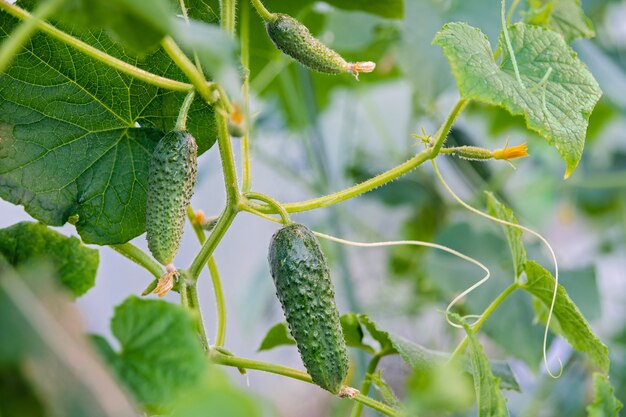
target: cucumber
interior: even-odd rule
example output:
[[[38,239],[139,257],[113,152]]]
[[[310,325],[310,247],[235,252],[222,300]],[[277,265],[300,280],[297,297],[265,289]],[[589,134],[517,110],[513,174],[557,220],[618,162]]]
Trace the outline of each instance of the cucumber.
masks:
[[[192,197],[197,175],[197,145],[192,135],[185,131],[171,131],[164,136],[156,146],[152,155],[149,170],[146,215],[146,236],[149,248],[154,258],[164,265],[171,264],[178,250],[182,236],[186,213],[186,209]]]
[[[274,19],[266,23],[267,33],[277,48],[304,65],[320,72],[332,74],[339,74],[348,71],[349,65],[339,54],[322,43],[311,34],[308,28],[289,15],[274,13]]]
[[[308,228],[299,224],[290,224],[277,231],[272,238],[269,250],[269,261],[271,274],[292,336],[295,340],[303,362],[314,383],[335,394],[339,392],[348,370],[348,361],[347,350],[340,322],[340,317],[334,298],[334,291],[325,257],[316,238]]]

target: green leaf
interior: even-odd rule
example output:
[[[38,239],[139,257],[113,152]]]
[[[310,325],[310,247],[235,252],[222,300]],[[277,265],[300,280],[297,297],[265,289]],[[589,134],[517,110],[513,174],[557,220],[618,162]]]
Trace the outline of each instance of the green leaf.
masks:
[[[371,337],[379,343],[380,347],[379,351],[388,354],[399,353],[394,346],[389,333],[385,331],[379,329],[376,323],[371,320],[368,316],[364,314],[359,314],[359,320],[361,323],[367,330]]]
[[[286,322],[278,323],[269,329],[257,351],[262,351],[269,350],[273,348],[278,346],[291,345],[295,345],[295,341],[289,333]]]
[[[578,308],[569,297],[564,287],[559,284],[557,292],[557,296],[553,314],[559,325],[560,334],[577,350],[587,353],[590,357],[603,371],[607,372],[609,368],[609,362],[608,349],[593,332]],[[532,294],[549,309],[552,301],[555,279],[545,268],[533,261],[529,261],[526,265],[525,270],[528,281],[520,287]]]
[[[392,354],[399,353],[403,361],[412,368],[415,372],[429,372],[446,362],[451,354],[448,353],[429,349],[392,333],[380,330],[378,326],[367,316],[363,314],[358,317],[366,327],[370,333],[381,345],[381,351],[385,354]],[[500,378],[502,388],[512,390],[520,391],[519,384],[508,363],[504,361],[492,361],[491,364],[496,375]],[[474,370],[468,364],[464,364],[466,371],[471,373]]]
[[[519,277],[524,270],[524,266],[527,260],[526,251],[522,239],[523,232],[519,229],[509,226],[504,226],[503,226],[511,253],[515,271],[516,277]],[[512,211],[499,201],[497,199],[492,193],[486,191],[487,197],[487,203],[488,213],[492,216],[505,221],[516,224],[519,224]]]
[[[203,21],[209,23],[215,23],[219,22],[220,13],[219,6],[219,0],[186,0],[185,5],[187,8],[188,16],[192,19]],[[169,0],[178,13],[180,10],[180,0]]]
[[[588,417],[617,417],[623,405],[614,395],[614,389],[611,385],[607,376],[599,373],[594,373],[594,400],[587,408]]]
[[[378,390],[386,403],[395,406],[399,406],[400,402],[393,390],[389,385],[382,377],[382,371],[379,370],[376,374],[367,374],[366,377],[370,379]]]
[[[380,0],[376,1],[364,0],[325,0],[323,1],[341,9],[361,11],[381,16],[382,17],[396,19],[400,19],[404,18],[404,0]]]
[[[0,230],[0,253],[14,266],[18,266],[31,263],[36,260],[44,259],[51,261],[57,275],[62,284],[76,296],[82,295],[94,286],[99,259],[98,251],[84,246],[78,238],[65,236],[38,223],[22,222]]]
[[[151,409],[158,409],[169,404],[182,392],[203,380],[208,370],[208,361],[197,336],[194,318],[179,306],[164,301],[143,299],[133,296],[117,307],[111,325],[112,332],[121,345],[115,357],[110,350],[98,343],[103,355],[134,394],[137,400]]]
[[[499,385],[499,379],[494,376],[488,359],[481,345],[470,327],[457,315],[453,315],[452,319],[463,326],[468,338],[468,353],[473,370],[474,387],[478,404],[478,417],[507,417],[509,414],[506,405],[506,400],[501,391]]]
[[[531,24],[545,27],[562,34],[568,42],[580,38],[591,38],[595,36],[592,22],[585,14],[581,5],[581,0],[529,0],[528,3],[529,8],[524,15],[524,21]]]
[[[358,315],[354,313],[348,313],[341,316],[340,319],[343,333],[347,346],[361,349],[374,355],[375,351],[371,346],[363,343],[364,334]]]
[[[434,38],[434,44],[441,46],[451,66],[462,97],[504,107],[514,115],[524,115],[528,127],[542,136],[555,147],[567,164],[566,177],[575,169],[582,155],[589,117],[602,92],[593,76],[559,34],[542,28],[520,24],[509,27],[509,32],[512,48],[515,54],[523,87],[517,80],[511,58],[501,34],[499,48],[503,56],[501,65],[496,62],[488,40],[479,30],[463,23],[449,23]]]
[[[81,54],[59,42],[40,34],[35,36],[17,57],[7,73],[0,75],[0,196],[11,203],[23,205],[29,214],[48,225],[63,225],[71,215],[79,215],[77,229],[84,242],[100,244],[123,243],[145,232],[145,214],[147,175],[152,150],[165,131],[173,128],[178,108],[185,95],[162,90],[135,80]],[[201,152],[209,148],[215,140],[213,109],[196,100],[199,104],[192,106],[189,129],[196,138]],[[86,34],[81,35],[82,40],[108,53],[133,63],[138,62],[126,57],[104,34]],[[169,59],[160,52],[146,59],[142,65],[161,74],[182,76]],[[7,14],[3,12],[0,16],[0,38],[6,38],[17,22]]]
[[[155,50],[164,36],[169,33],[175,20],[175,13],[169,0],[66,0],[59,14],[59,18],[64,22],[73,26],[97,31],[104,29],[111,35],[112,39],[118,41],[137,55],[143,56]],[[24,0],[17,2],[22,6],[31,9],[43,0]]]

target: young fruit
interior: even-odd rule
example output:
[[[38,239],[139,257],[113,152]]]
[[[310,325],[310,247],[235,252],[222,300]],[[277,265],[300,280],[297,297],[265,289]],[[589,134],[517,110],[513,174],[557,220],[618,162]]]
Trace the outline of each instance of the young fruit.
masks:
[[[277,293],[287,320],[291,335],[295,340],[303,362],[314,383],[333,393],[338,393],[348,370],[347,350],[340,322],[339,314],[334,298],[334,291],[325,257],[316,238],[308,228],[299,224],[290,224],[277,231],[272,238],[269,250],[270,271],[276,286]]]
[[[372,62],[366,62],[348,63],[336,52],[325,45],[313,36],[308,29],[308,28],[292,17],[284,14],[274,14],[272,19],[266,23],[266,28],[269,36],[277,48],[302,64],[310,68],[324,73],[335,74],[350,72],[357,76],[359,72],[372,72],[376,65]]]
[[[148,246],[153,256],[163,265],[167,265],[171,263],[178,250],[183,231],[186,209],[192,196],[197,174],[197,145],[192,135],[185,131],[171,131],[162,138],[155,148],[150,161],[146,213],[146,225]]]

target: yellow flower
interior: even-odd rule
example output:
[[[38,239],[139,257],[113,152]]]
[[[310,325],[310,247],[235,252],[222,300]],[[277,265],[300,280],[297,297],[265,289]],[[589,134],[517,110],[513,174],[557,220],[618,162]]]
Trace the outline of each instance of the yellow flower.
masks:
[[[493,158],[499,160],[509,160],[528,156],[528,151],[526,143],[525,143],[511,147],[507,147],[493,151],[492,154]]]

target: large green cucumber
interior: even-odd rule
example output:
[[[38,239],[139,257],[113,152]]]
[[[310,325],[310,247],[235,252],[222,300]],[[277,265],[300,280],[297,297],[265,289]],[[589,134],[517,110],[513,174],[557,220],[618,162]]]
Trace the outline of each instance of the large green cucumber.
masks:
[[[186,216],[186,209],[192,197],[197,175],[197,145],[192,135],[185,131],[171,131],[162,138],[155,148],[150,161],[146,213],[146,225],[148,246],[153,256],[164,265],[171,264],[179,248]]]
[[[339,54],[322,43],[311,34],[308,28],[290,16],[283,14],[275,14],[274,19],[266,23],[266,28],[269,36],[278,49],[308,67],[323,73],[338,74],[343,73],[349,70],[349,65]]]
[[[334,298],[334,291],[325,257],[316,238],[308,228],[299,224],[291,224],[280,229],[272,238],[269,250],[269,261],[271,274],[275,283],[277,295],[281,303],[292,336],[295,340],[303,362],[313,381],[321,387],[336,394],[340,389],[348,371],[348,361],[347,350],[341,326],[339,314]]]

